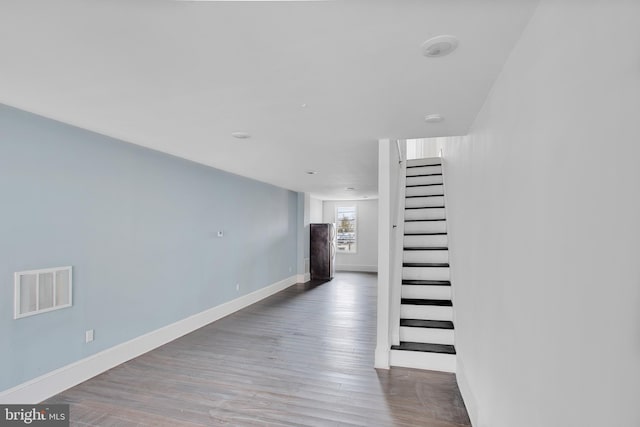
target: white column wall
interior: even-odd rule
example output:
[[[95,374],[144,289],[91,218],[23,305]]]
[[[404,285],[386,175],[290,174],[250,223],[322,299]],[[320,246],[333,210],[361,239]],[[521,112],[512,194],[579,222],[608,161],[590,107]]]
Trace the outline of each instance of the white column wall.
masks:
[[[398,328],[398,325],[390,325],[394,310],[393,306],[395,297],[392,286],[399,275],[395,254],[396,248],[396,232],[393,226],[395,222],[393,217],[396,212],[395,203],[397,203],[399,184],[399,173],[400,167],[398,149],[395,140],[381,139],[379,143],[378,212],[378,269],[377,342],[375,354],[375,368],[389,369],[389,354],[392,337],[391,327]]]
[[[323,201],[319,199],[313,198],[315,197],[310,197],[310,223],[319,223],[323,222]]]
[[[458,380],[475,427],[563,427],[640,426],[640,228],[640,2],[627,0],[598,0],[576,1],[542,0],[497,80],[468,137],[451,139],[445,147],[447,198],[458,359]]]

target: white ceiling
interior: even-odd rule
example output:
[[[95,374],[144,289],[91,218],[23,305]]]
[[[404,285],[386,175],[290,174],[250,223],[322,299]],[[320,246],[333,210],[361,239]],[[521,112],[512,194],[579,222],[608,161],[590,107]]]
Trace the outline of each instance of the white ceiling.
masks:
[[[1,0],[0,5],[0,102],[71,124],[245,176],[326,199],[356,198],[377,195],[377,138],[409,138],[466,134],[493,82],[535,7],[535,0],[419,0],[296,2],[183,2],[156,0]],[[458,50],[445,58],[423,58],[420,47],[424,40],[440,34],[456,35],[460,41]],[[424,123],[424,115],[439,112],[446,120],[437,124]],[[232,131],[247,131],[253,137],[242,141],[231,137]],[[306,170],[318,170],[318,175],[306,175]]]

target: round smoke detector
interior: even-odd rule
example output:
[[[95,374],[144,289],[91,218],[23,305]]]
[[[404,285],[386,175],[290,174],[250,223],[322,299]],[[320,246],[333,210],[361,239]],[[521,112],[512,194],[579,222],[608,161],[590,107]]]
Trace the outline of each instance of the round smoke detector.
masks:
[[[424,56],[429,57],[440,57],[448,55],[456,49],[458,45],[458,40],[456,37],[448,35],[440,35],[432,38],[426,41],[422,45],[422,51]]]

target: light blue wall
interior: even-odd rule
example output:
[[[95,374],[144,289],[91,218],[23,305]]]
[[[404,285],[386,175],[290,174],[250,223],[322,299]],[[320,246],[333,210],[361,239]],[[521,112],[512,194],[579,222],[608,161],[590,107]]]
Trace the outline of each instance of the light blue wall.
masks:
[[[296,273],[297,249],[298,197],[296,193],[123,142],[5,106],[0,105],[0,297],[0,391],[97,352],[288,277]],[[74,266],[73,307],[13,321],[13,272],[66,265]],[[84,344],[85,329],[95,329],[95,342]],[[223,239],[216,236],[217,230],[225,230]]]

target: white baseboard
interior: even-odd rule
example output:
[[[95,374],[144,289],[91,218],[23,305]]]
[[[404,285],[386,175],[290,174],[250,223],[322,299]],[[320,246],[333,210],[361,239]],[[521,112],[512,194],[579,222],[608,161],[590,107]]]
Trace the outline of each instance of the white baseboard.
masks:
[[[336,270],[339,271],[343,271],[364,272],[377,272],[377,265],[336,265]]]
[[[310,273],[307,273],[303,274],[298,274],[297,277],[297,283],[305,283],[310,281],[311,279]]]
[[[24,383],[0,392],[0,404],[36,404],[127,361],[139,356],[204,326],[274,294],[296,283],[297,276],[292,276],[283,280],[230,301],[191,316],[107,349],[83,359],[50,372]]]
[[[457,365],[456,380],[471,422],[472,426],[478,426],[478,418],[477,403],[468,383],[463,362],[458,353],[457,358]]]

